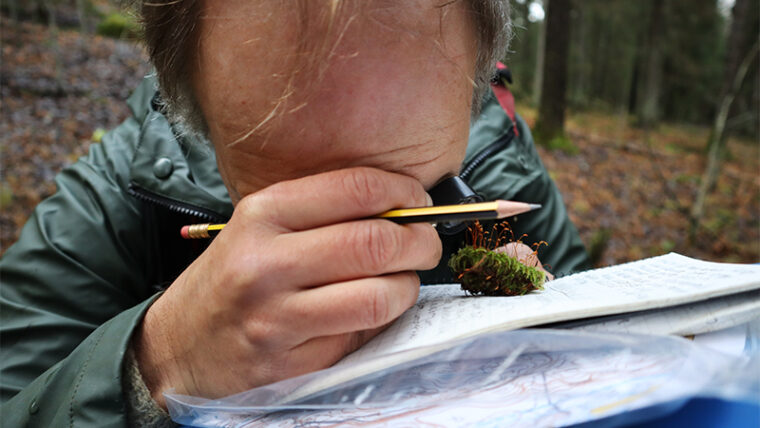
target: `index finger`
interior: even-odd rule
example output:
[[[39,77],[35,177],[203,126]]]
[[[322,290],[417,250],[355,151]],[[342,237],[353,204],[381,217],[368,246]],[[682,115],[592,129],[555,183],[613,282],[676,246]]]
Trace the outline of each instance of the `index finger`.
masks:
[[[270,224],[293,231],[304,230],[371,216],[396,208],[417,207],[430,205],[430,198],[419,181],[411,177],[367,167],[357,167],[332,171],[275,184],[243,199],[236,208],[251,210],[254,215]]]

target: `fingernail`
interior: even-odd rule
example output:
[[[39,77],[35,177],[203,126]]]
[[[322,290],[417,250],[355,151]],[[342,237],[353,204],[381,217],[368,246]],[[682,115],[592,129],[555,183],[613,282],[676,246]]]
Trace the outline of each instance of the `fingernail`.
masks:
[[[426,206],[433,206],[433,201],[431,196],[426,192],[425,194],[426,198]]]

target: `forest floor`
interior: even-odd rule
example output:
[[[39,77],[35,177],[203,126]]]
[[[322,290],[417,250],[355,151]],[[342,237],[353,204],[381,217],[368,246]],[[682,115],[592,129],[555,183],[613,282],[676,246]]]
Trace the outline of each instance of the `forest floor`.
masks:
[[[731,138],[728,142],[729,156],[721,165],[720,179],[707,201],[706,215],[694,240],[688,238],[688,212],[694,200],[705,163],[703,151],[709,129],[703,127],[663,124],[648,134],[630,126],[627,116],[605,113],[570,113],[567,124],[568,134],[578,150],[574,153],[539,148],[540,155],[563,195],[569,212],[587,246],[593,248],[597,265],[610,265],[673,251],[708,260],[732,262],[760,262],[760,146],[758,142]],[[13,24],[2,17],[2,63],[0,67],[0,136],[0,171],[3,177],[0,192],[0,253],[17,239],[21,228],[37,203],[55,191],[54,174],[84,154],[102,132],[119,124],[129,113],[124,99],[150,69],[142,49],[131,42],[83,35],[75,31],[62,30],[53,38],[45,26],[29,23]],[[525,105],[517,109],[532,125],[536,112]]]

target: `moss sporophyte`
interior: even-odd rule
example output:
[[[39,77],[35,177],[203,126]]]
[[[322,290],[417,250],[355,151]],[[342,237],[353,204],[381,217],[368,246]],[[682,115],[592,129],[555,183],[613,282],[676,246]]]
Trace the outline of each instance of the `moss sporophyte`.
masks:
[[[480,223],[476,221],[468,230],[471,244],[462,248],[450,258],[448,265],[453,272],[456,279],[460,283],[463,290],[474,295],[499,296],[510,296],[523,295],[534,290],[541,290],[546,279],[545,272],[531,265],[538,262],[537,252],[540,245],[546,245],[545,241],[541,241],[533,245],[533,252],[523,257],[519,257],[516,245],[507,245],[521,242],[522,236],[515,241],[513,233],[507,222],[495,224],[490,231],[485,231]],[[507,240],[507,234],[511,235],[511,240]]]

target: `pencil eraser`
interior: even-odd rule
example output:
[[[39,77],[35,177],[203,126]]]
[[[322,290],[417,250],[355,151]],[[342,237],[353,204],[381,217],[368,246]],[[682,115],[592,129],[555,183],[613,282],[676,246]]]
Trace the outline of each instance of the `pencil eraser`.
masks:
[[[190,239],[189,232],[190,225],[186,225],[181,228],[181,234],[182,238],[186,239]]]

